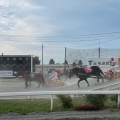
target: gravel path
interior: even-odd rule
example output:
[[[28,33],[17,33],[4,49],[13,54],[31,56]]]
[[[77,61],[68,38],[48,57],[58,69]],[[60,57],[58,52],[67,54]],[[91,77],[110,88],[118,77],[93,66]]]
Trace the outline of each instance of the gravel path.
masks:
[[[17,113],[13,113],[5,114],[0,115],[0,120],[120,120],[120,110],[105,110],[101,111],[85,111],[87,112],[81,111],[71,111],[67,112],[69,111],[63,112],[46,112],[34,113],[30,113],[26,115],[21,115]]]

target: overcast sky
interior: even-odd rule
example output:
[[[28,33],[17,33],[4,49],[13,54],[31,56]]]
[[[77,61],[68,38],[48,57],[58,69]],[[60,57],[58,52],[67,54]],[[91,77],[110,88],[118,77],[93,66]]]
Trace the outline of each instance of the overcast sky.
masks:
[[[50,59],[54,59],[56,63],[64,63],[64,55],[65,47],[69,48],[78,49],[98,48],[99,46],[103,48],[120,48],[120,0],[18,0],[0,0],[0,54],[4,53],[6,55],[15,54],[13,55],[30,54],[40,56],[41,60],[42,47],[42,43],[43,45],[44,63],[48,63]]]

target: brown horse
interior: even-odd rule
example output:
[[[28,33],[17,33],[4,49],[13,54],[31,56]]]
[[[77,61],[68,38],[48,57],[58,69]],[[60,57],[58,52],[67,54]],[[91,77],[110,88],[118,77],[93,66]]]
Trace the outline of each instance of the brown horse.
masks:
[[[38,89],[42,83],[43,88],[45,85],[45,81],[43,75],[40,73],[26,73],[24,76],[25,84],[27,89],[28,83],[29,80],[30,82],[33,81],[38,82],[39,86],[38,84]]]
[[[28,72],[26,71],[18,71],[15,76],[16,77],[24,77],[24,75]]]
[[[42,86],[45,86],[45,81],[43,75],[40,73],[29,73],[26,71],[19,71],[16,73],[16,77],[21,76],[24,78],[25,82],[25,85],[27,89],[28,83],[29,80],[31,86],[31,81],[34,81],[39,83],[38,88],[39,88],[42,83]]]

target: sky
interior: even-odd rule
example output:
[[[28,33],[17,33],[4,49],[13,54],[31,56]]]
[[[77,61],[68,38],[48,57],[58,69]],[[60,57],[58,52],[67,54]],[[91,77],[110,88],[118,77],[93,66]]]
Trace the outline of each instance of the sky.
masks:
[[[55,63],[63,63],[65,58],[65,48],[80,49],[91,49],[100,47],[103,48],[112,48],[110,49],[120,48],[120,6],[120,0],[18,0],[0,0],[0,53],[6,55],[28,55],[39,56],[42,61],[42,51],[43,53],[43,64],[48,64],[50,59],[54,59]],[[43,49],[41,48],[43,44]]]

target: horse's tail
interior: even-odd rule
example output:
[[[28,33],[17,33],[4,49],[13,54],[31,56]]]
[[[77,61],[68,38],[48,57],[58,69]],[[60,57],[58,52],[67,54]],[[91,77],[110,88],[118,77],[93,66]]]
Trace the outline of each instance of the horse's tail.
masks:
[[[101,68],[98,67],[100,71],[100,74],[104,76],[105,76],[105,75],[101,69]]]
[[[92,66],[91,68],[95,70],[97,70],[101,73],[100,74],[104,76],[104,74],[100,67],[96,66]]]
[[[100,68],[100,72],[104,77],[104,74],[102,70]]]

